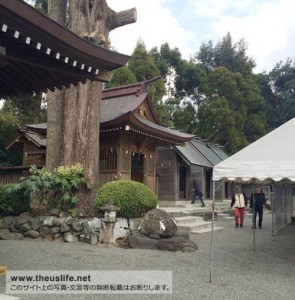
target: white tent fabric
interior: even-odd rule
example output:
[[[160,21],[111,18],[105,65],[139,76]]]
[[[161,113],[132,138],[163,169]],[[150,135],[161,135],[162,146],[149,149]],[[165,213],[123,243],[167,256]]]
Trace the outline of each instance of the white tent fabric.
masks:
[[[213,167],[213,181],[217,181],[223,179],[231,180],[232,181],[237,180],[248,181],[254,178],[263,181],[267,179],[271,179],[275,181],[279,181],[283,179],[288,179],[295,182],[295,117],[269,133],[258,140]]]

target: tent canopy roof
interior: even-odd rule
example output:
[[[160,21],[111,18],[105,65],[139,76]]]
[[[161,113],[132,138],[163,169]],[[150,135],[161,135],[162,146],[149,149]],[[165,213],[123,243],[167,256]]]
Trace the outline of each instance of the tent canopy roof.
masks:
[[[295,181],[295,142],[294,138],[295,124],[295,117],[279,127],[225,160],[218,164],[213,169],[213,180],[215,181],[223,179],[232,180],[230,181],[238,180],[247,181],[255,179],[261,181],[268,179],[271,179],[275,181],[280,181],[284,179]]]

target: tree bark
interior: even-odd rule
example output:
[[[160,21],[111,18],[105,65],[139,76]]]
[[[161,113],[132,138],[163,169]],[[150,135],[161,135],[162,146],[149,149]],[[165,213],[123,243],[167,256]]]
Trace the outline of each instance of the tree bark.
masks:
[[[57,90],[54,92],[48,92],[47,97],[47,145],[46,166],[49,171],[53,170],[60,164],[61,158],[62,132],[63,128],[62,125],[63,115],[64,99],[65,91],[63,90],[61,91]],[[67,24],[66,23],[66,15],[67,1],[53,0],[48,0],[48,15],[54,20],[63,25]]]
[[[102,83],[87,80],[85,84],[79,83],[78,87],[71,86],[70,88],[60,92],[49,93],[48,109],[47,148],[47,159],[46,164],[49,171],[60,165],[69,165],[80,163],[86,168],[86,177],[92,183],[94,187],[91,191],[84,189],[78,194],[79,200],[78,208],[83,215],[94,216],[93,200],[99,183],[99,130],[100,118],[99,114],[102,89]],[[58,3],[67,1],[53,0],[49,0],[48,7],[49,15],[54,14],[54,19],[60,22],[66,22],[63,18],[64,14],[59,14],[54,10],[61,9],[65,12],[66,7],[68,10],[68,16],[67,25],[69,29],[80,36],[88,39],[107,48],[110,46],[109,39],[109,32],[116,27],[135,22],[136,18],[136,13],[134,9],[128,12],[116,13],[108,7],[106,0],[81,0],[69,1],[68,6],[61,6],[58,9]]]

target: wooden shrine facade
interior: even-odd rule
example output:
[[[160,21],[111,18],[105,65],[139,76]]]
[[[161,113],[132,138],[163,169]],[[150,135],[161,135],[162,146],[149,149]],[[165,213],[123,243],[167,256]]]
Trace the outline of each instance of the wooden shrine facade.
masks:
[[[143,183],[157,193],[157,148],[160,146],[167,146],[182,145],[194,137],[188,134],[183,133],[161,126],[153,111],[150,96],[147,91],[147,87],[153,80],[142,82],[133,84],[104,90],[102,94],[101,111],[99,165],[99,186],[114,180],[134,180]],[[19,130],[19,135],[7,148],[13,150],[21,150],[23,153],[23,166],[27,166],[33,164],[41,166],[45,165],[46,159],[46,124],[32,124],[26,126],[26,128]]]

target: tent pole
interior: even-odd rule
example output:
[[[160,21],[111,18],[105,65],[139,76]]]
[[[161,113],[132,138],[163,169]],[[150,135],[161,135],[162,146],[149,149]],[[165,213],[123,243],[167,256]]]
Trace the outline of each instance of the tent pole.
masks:
[[[272,214],[272,236],[276,235],[275,234],[275,198],[273,192],[270,195],[271,204]]]
[[[214,231],[214,225],[215,219],[214,221],[215,215],[215,181],[213,181],[213,190],[212,207],[212,222],[211,237],[211,241],[210,258],[210,269],[209,282],[212,283],[212,278],[213,260],[213,249]]]
[[[256,252],[255,234],[256,230],[256,222],[255,213],[256,215],[255,205],[254,188],[254,186],[252,186],[252,197],[253,209],[252,207],[253,211],[252,222],[253,238],[253,252]]]

